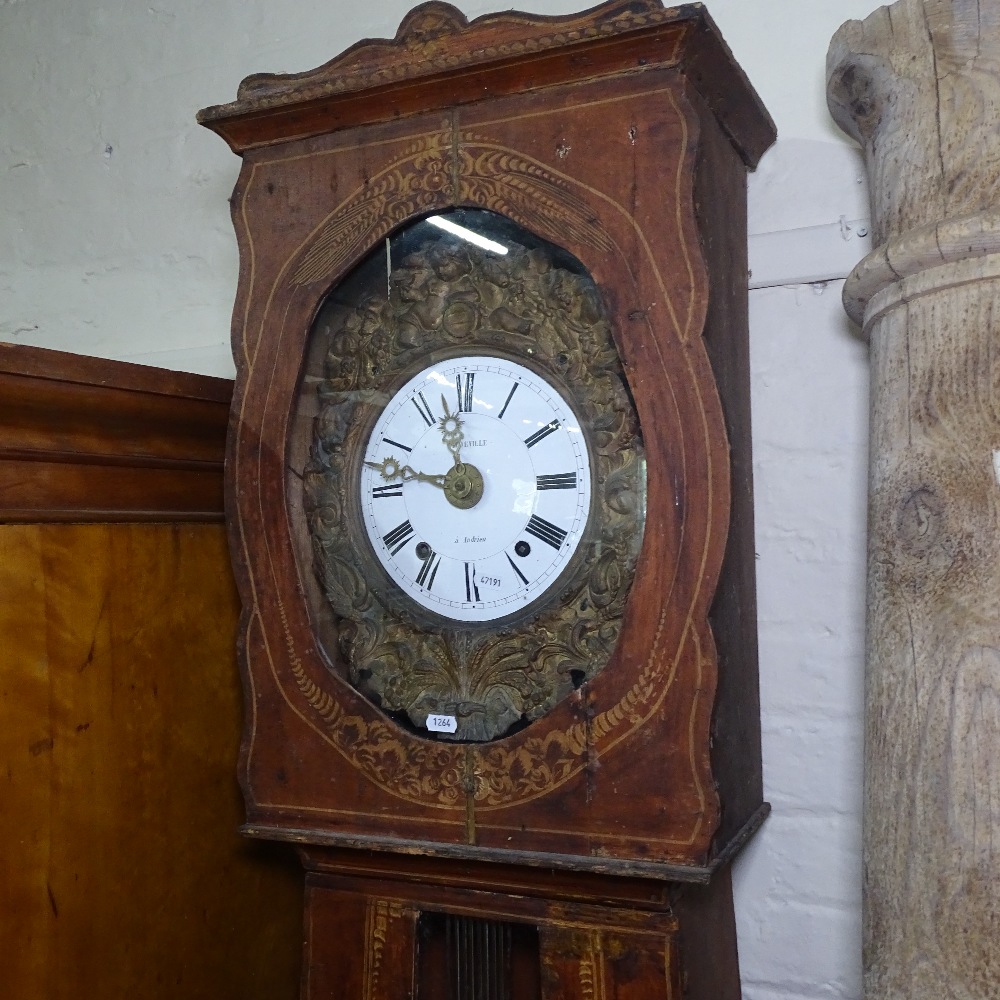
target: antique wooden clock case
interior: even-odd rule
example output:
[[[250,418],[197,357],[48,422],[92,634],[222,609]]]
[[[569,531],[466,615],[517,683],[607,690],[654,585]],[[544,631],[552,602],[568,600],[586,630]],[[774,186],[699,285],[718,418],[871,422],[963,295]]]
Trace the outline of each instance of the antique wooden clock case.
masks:
[[[228,510],[233,558],[244,608],[240,652],[247,700],[240,773],[251,836],[296,843],[308,875],[304,997],[736,997],[739,993],[728,862],[763,821],[758,702],[747,347],[745,177],[774,138],[772,123],[700,3],[665,9],[653,0],[613,0],[583,14],[550,18],[509,12],[468,20],[452,6],[432,1],[409,13],[394,39],[363,41],[311,73],[247,78],[235,103],[203,110],[198,118],[244,158],[231,206],[242,258],[232,334],[237,371],[228,450]],[[404,505],[420,486],[433,505],[456,499],[410,458],[422,433],[430,456],[463,434],[466,466],[473,437],[494,427],[501,394],[523,375],[568,405],[542,429],[580,423],[585,441],[579,472],[546,466],[516,442],[535,506],[515,551],[553,554],[569,529],[546,505],[581,489],[580,553],[556,562],[556,581],[484,623],[464,624],[413,603],[440,566],[439,588],[468,610],[493,578],[468,556],[435,553],[406,519],[394,534],[356,512],[373,496]],[[503,643],[508,670],[503,711],[473,704],[488,725],[435,733],[428,719],[454,716],[460,697],[399,694],[397,682],[442,657]],[[509,263],[422,236],[425,217],[442,213],[514,234]],[[620,513],[631,527],[611,569],[618,609],[592,620],[592,565],[612,544],[600,531]],[[456,361],[456,388],[422,398],[419,377],[440,359]],[[387,431],[376,420],[393,406],[413,419],[413,441]],[[389,539],[416,544],[413,568],[396,577]],[[634,470],[622,505],[607,490],[619,462]],[[494,555],[522,581],[530,575],[509,545]],[[606,641],[591,665],[578,641],[580,630]],[[528,697],[517,684],[533,670],[550,686]],[[570,638],[553,628],[574,615],[587,620]],[[583,399],[581,386],[602,378],[607,394]]]

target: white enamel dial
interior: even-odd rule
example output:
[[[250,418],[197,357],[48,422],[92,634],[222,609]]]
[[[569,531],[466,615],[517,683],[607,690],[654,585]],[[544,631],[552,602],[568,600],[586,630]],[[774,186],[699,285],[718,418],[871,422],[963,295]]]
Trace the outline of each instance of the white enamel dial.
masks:
[[[554,584],[577,550],[587,522],[591,500],[591,473],[588,449],[576,415],[561,392],[530,369],[499,357],[475,356],[450,359],[422,370],[392,396],[369,436],[360,475],[360,499],[364,525],[374,553],[398,588],[421,607],[459,623],[485,623],[508,617],[538,600]]]

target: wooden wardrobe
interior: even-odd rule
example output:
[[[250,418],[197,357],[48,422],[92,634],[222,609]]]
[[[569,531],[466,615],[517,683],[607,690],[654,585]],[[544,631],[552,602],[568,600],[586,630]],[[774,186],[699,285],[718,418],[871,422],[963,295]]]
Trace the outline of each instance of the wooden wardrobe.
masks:
[[[0,345],[0,954],[0,994],[13,999],[288,1000],[298,995],[302,903],[298,862],[282,850],[240,837],[243,807],[235,776],[243,704],[234,649],[239,610],[225,539],[222,474],[231,382],[19,346]]]

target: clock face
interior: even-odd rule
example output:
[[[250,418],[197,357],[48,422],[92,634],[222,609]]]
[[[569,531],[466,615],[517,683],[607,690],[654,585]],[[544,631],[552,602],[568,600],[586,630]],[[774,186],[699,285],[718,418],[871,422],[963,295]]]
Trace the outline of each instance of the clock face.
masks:
[[[363,524],[376,557],[394,584],[414,603],[440,617],[465,624],[495,622],[520,613],[550,594],[576,553],[587,526],[591,504],[591,460],[580,422],[564,394],[545,378],[522,365],[501,357],[478,356],[454,357],[414,374],[390,399],[367,439],[358,487]]]

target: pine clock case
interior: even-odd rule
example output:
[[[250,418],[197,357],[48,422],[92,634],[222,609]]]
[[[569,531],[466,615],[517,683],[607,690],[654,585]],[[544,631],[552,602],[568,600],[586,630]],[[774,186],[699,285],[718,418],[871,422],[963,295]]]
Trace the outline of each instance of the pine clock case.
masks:
[[[700,4],[667,9],[645,0],[607,4],[585,15],[551,18],[499,13],[470,22],[448,4],[427,3],[407,16],[394,40],[363,42],[311,74],[244,80],[237,103],[201,112],[200,121],[224,137],[244,161],[232,202],[241,262],[233,329],[237,374],[228,450],[228,520],[243,611],[241,649],[247,708],[240,771],[251,835],[311,844],[706,882],[764,817],[759,747],[747,346],[745,174],[774,139],[773,126]],[[647,524],[621,637],[606,670],[525,730],[482,745],[439,743],[401,730],[353,689],[320,650],[337,649],[329,621],[317,621],[306,595],[311,569],[296,559],[293,539],[303,526],[285,488],[304,435],[294,421],[313,318],[330,289],[373,247],[406,221],[457,205],[495,210],[578,257],[602,291],[643,430],[648,465]]]

